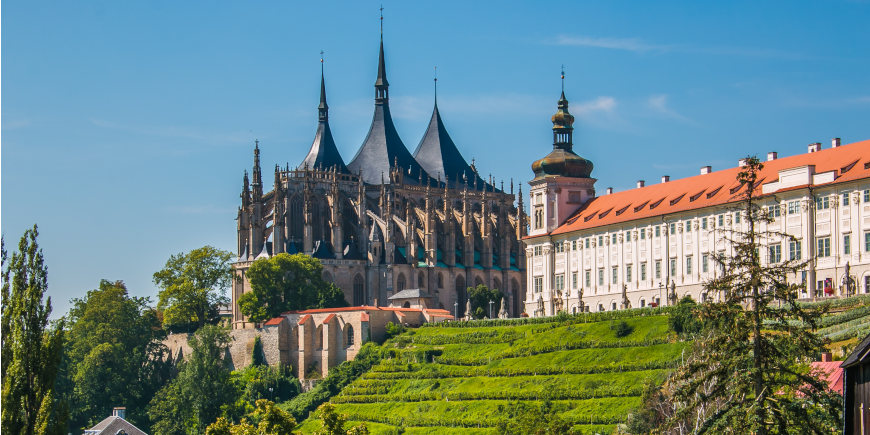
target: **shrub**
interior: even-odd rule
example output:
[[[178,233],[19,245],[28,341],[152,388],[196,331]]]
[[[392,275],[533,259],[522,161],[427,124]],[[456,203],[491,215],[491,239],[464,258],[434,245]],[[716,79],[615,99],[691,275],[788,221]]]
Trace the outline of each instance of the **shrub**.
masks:
[[[698,304],[688,295],[682,298],[670,313],[669,318],[669,325],[672,330],[681,335],[688,335],[700,332],[703,328],[703,322],[701,321],[697,312]]]
[[[617,338],[622,338],[630,335],[633,331],[635,329],[623,320],[616,324],[615,329],[614,327],[615,334]]]
[[[395,324],[392,322],[388,322],[385,327],[385,339],[388,340],[394,337],[399,335],[405,331],[405,327],[402,325],[397,323]]]

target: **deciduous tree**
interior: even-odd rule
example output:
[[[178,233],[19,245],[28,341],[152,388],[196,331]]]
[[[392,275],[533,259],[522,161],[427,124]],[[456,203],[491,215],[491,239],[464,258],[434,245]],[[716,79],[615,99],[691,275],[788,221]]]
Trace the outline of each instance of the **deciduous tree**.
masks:
[[[504,294],[498,289],[491,289],[481,283],[480,285],[468,288],[468,298],[471,300],[472,314],[475,318],[480,319],[485,317],[489,317],[489,302],[492,301],[492,316],[495,317],[500,309],[500,305]]]
[[[35,225],[24,233],[18,245],[18,251],[13,253],[7,266],[5,244],[0,241],[0,255],[2,262],[2,336],[0,355],[2,362],[2,415],[0,419],[0,427],[4,433],[28,435],[43,434],[64,434],[66,427],[66,413],[64,405],[56,400],[54,387],[60,361],[63,343],[62,320],[51,326],[49,319],[51,308],[50,296],[43,301],[47,287],[47,272],[42,251],[37,244],[38,231]]]
[[[239,298],[240,311],[252,322],[261,322],[276,316],[285,311],[292,310],[302,310],[312,308],[328,308],[346,306],[347,304],[340,289],[322,279],[322,265],[319,260],[308,255],[280,253],[269,258],[262,258],[254,261],[246,273],[252,290]]]
[[[149,427],[145,407],[168,377],[168,364],[164,362],[166,348],[161,341],[165,336],[155,311],[151,308],[149,298],[130,297],[123,281],[102,280],[98,289],[88,291],[85,297],[71,300],[73,305],[67,316],[66,351],[64,362],[66,379],[61,383],[63,395],[67,398],[71,409],[71,427],[78,429],[89,427],[106,417],[113,406],[124,405],[127,409],[127,419],[139,427]]]
[[[211,246],[205,246],[186,253],[182,253],[171,256],[163,269],[153,274],[154,283],[161,289],[158,295],[158,310],[163,311],[163,324],[166,329],[175,332],[185,331],[191,332],[206,324],[214,324],[219,320],[218,309],[221,304],[226,304],[230,301],[225,294],[230,285],[232,276],[230,262],[232,256],[230,252],[217,249]]]

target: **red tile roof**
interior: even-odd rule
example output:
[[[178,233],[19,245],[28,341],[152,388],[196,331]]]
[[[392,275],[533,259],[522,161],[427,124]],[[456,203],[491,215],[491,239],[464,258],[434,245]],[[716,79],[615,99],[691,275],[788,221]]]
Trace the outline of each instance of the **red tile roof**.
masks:
[[[312,317],[309,315],[305,315],[301,317],[298,322],[298,325],[302,325],[310,319]]]
[[[331,313],[324,319],[322,323],[325,324],[329,323],[331,320],[335,318],[335,314],[333,313]]]
[[[844,376],[843,369],[839,366],[843,361],[830,361],[826,362],[816,361],[811,363],[812,368],[817,371],[818,376],[826,382],[831,390],[841,395],[843,394],[844,387]]]
[[[275,326],[280,324],[284,319],[284,317],[276,317],[271,319],[265,323],[265,326]]]
[[[741,199],[737,177],[741,167],[736,167],[723,170],[601,196],[595,197],[553,231],[553,235],[669,214],[735,202]],[[835,180],[830,184],[846,182],[870,177],[870,139],[846,145],[764,162],[756,189],[760,196],[763,184],[778,181],[780,170],[815,165],[815,174],[835,171]],[[796,189],[804,186],[784,188],[778,192]],[[527,236],[531,238],[540,236]]]
[[[366,321],[366,322],[370,320],[370,317],[368,313],[367,312],[363,312],[360,316],[360,320],[362,321]]]

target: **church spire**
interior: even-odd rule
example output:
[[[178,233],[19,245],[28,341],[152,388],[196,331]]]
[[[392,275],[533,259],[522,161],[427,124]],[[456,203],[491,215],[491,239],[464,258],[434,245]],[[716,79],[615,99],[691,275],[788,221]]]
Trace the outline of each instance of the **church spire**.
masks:
[[[320,102],[318,107],[319,117],[319,122],[323,123],[328,121],[328,107],[326,97],[325,85],[324,70],[324,62],[323,55],[324,53],[321,49],[321,57],[320,61],[321,65],[321,77],[320,98]]]
[[[260,151],[258,145],[259,141],[255,140],[254,160],[253,173],[253,180],[252,185],[255,195],[258,194],[262,195],[262,180],[260,164]]]
[[[386,75],[385,61],[384,56],[383,33],[383,8],[381,5],[380,12],[380,45],[379,50],[378,73],[375,84],[376,92],[376,103],[384,104],[388,102],[388,90],[389,84]]]

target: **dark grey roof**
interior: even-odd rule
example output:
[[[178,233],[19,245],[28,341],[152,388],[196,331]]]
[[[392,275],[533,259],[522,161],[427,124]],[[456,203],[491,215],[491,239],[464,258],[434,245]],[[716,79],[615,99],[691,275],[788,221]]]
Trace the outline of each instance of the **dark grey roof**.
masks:
[[[147,434],[122,418],[115,416],[110,416],[105,419],[93,427],[85,431],[85,434],[111,435],[115,435],[122,430],[128,435],[147,435]]]
[[[376,92],[375,109],[372,122],[366,138],[351,162],[347,165],[352,174],[361,173],[363,181],[368,184],[389,184],[391,170],[394,165],[398,166],[406,182],[413,184],[418,183],[422,176],[423,181],[428,183],[428,176],[409,152],[397,133],[390,114],[388,92],[389,85],[387,80],[384,59],[383,38],[381,37],[378,71],[378,75],[375,85]]]
[[[428,127],[415,152],[414,157],[423,169],[431,176],[448,182],[449,187],[458,187],[466,183],[472,188],[476,186],[485,186],[486,184],[464,159],[446,130],[436,103]]]
[[[320,103],[318,108],[319,114],[319,121],[315,137],[308,154],[297,169],[305,169],[306,165],[309,169],[316,169],[327,170],[335,167],[340,172],[345,173],[349,173],[348,169],[336,147],[328,122],[328,107],[326,100],[325,82],[322,74],[321,81],[321,90]]]
[[[425,183],[428,176],[409,152],[400,138],[392,121],[388,104],[386,101],[376,104],[372,123],[367,136],[359,150],[348,166],[349,170],[354,174],[361,173],[364,182],[370,184],[381,184],[382,176],[385,184],[389,184],[391,168],[396,163],[404,176],[405,180],[413,184],[419,181],[421,173]]]
[[[854,349],[850,355],[844,360],[840,367],[847,368],[855,365],[861,362],[867,355],[870,350],[870,334],[868,334]]]
[[[406,299],[427,298],[433,298],[429,294],[422,290],[418,288],[419,289],[407,289],[403,290],[388,298],[390,300]]]

